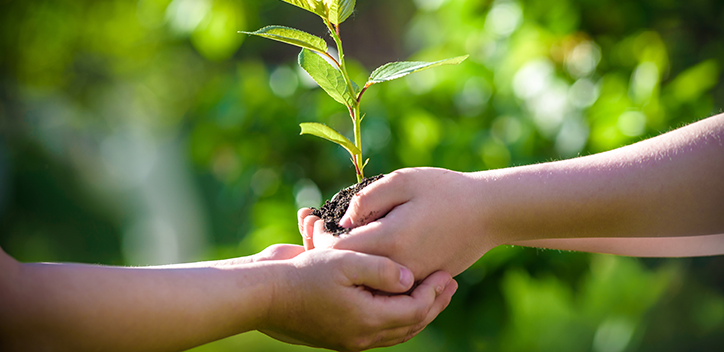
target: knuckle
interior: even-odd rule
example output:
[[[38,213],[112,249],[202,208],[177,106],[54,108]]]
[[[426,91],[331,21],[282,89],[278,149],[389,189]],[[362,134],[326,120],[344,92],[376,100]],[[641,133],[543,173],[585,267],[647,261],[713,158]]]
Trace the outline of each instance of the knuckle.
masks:
[[[418,324],[419,324],[425,321],[429,312],[429,308],[427,307],[419,307],[414,313],[414,321]]]
[[[302,219],[306,217],[310,211],[310,209],[308,208],[301,208],[297,211],[297,215],[299,219]]]
[[[404,339],[403,337],[403,342],[409,341],[411,339],[418,334],[421,327],[417,324],[410,327],[405,335]]]
[[[307,216],[303,221],[303,226],[306,227],[314,226],[314,224],[318,218],[313,216]]]
[[[404,337],[401,342],[402,343],[404,343],[410,340],[414,337],[420,332],[418,331],[412,331]]]
[[[391,184],[393,184],[405,194],[409,194],[411,185],[413,184],[420,170],[417,168],[409,168],[407,169],[397,170],[385,178],[389,177],[388,182]]]
[[[410,177],[413,171],[413,169],[400,169],[402,170],[397,170],[393,172],[386,176],[387,180],[391,183],[395,183],[404,182],[405,180],[406,179]]]
[[[350,202],[349,209],[352,215],[356,216],[359,215],[360,208],[364,206],[368,201],[369,195],[364,189],[353,196]]]
[[[377,272],[378,276],[382,282],[389,283],[393,283],[400,280],[396,278],[396,274],[399,275],[399,270],[397,270],[397,266],[390,260],[380,260],[377,265]]]

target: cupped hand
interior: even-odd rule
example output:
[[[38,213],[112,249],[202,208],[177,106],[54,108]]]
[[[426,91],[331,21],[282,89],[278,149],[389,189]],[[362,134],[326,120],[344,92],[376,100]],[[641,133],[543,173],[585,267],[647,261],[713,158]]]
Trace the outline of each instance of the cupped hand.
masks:
[[[348,251],[316,249],[306,252],[288,261],[288,266],[280,280],[276,280],[273,301],[267,317],[267,323],[260,330],[272,337],[288,342],[345,351],[356,351],[394,345],[408,340],[417,334],[433,320],[448,304],[458,286],[448,273],[442,272],[435,273],[422,282],[410,295],[375,295],[374,290],[396,293],[401,293],[410,289],[413,284],[413,277],[409,270],[386,258]]]
[[[437,270],[443,270],[455,275],[465,270],[490,249],[495,246],[492,239],[484,236],[483,208],[480,204],[481,195],[475,190],[476,183],[470,175],[443,169],[427,168],[414,168],[395,171],[362,190],[352,200],[349,209],[339,225],[351,229],[350,234],[334,237],[324,231],[323,222],[304,209],[299,211],[300,228],[306,248],[329,248],[350,250],[388,257],[412,270],[416,279],[420,279]]]

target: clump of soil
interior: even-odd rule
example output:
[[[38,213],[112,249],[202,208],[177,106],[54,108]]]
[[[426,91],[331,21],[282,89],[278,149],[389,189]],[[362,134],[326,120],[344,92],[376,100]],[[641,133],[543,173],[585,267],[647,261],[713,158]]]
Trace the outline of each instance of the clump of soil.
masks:
[[[319,217],[324,220],[325,230],[335,236],[348,233],[351,230],[339,227],[339,222],[346,212],[349,206],[352,197],[367,186],[380,179],[384,176],[382,175],[372,177],[363,179],[361,182],[344,189],[335,195],[331,200],[327,200],[320,209],[312,208],[312,214]]]

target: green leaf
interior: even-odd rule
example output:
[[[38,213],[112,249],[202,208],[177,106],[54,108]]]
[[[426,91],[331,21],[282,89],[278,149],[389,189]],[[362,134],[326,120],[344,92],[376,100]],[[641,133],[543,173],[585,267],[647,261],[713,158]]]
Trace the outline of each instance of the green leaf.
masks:
[[[282,42],[322,53],[326,53],[328,48],[327,43],[321,38],[297,29],[281,26],[268,26],[258,30],[255,32],[249,32],[239,31],[239,33],[258,36]]]
[[[299,64],[315,81],[323,89],[334,99],[338,102],[349,107],[353,106],[356,102],[352,92],[350,92],[341,72],[320,56],[309,50],[303,49],[299,56]]]
[[[319,0],[283,0],[283,1],[301,8],[316,14],[323,18],[326,18],[326,9],[323,1]]]
[[[401,62],[395,62],[386,64],[376,69],[371,75],[369,79],[368,84],[380,83],[400,78],[410,74],[431,68],[443,65],[456,65],[468,58],[468,55],[432,62],[419,62],[415,61]]]
[[[301,130],[301,134],[310,134],[327,140],[335,143],[345,148],[352,156],[361,154],[361,151],[348,139],[328,126],[318,123],[300,123]]]
[[[355,8],[356,4],[356,0],[323,0],[328,9],[328,17],[329,21],[336,25],[338,25],[345,21],[353,12]]]

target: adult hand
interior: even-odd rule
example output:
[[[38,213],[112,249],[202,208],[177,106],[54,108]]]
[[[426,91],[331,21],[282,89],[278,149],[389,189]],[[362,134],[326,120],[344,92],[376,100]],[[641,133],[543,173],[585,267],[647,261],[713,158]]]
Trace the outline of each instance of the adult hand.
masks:
[[[394,293],[407,292],[413,286],[413,277],[409,270],[386,258],[348,251],[318,249],[306,252],[289,261],[285,271],[274,284],[274,293],[266,321],[260,330],[272,337],[288,342],[345,351],[355,351],[393,345],[409,340],[423,329],[446,307],[458,285],[447,272],[438,272],[427,278],[409,295],[392,296],[375,294],[371,289]]]
[[[387,257],[409,268],[418,280],[437,270],[443,270],[455,275],[465,270],[496,244],[487,236],[480,236],[485,225],[481,219],[480,192],[474,191],[475,182],[469,175],[444,169],[426,168],[415,168],[395,171],[360,191],[352,200],[348,211],[339,225],[351,229],[349,234],[336,237],[324,232],[323,222],[314,216],[308,216],[310,212],[305,209],[299,211],[300,229],[304,238],[305,248],[329,248],[350,250]]]

